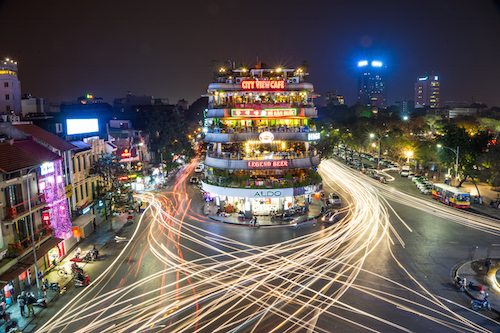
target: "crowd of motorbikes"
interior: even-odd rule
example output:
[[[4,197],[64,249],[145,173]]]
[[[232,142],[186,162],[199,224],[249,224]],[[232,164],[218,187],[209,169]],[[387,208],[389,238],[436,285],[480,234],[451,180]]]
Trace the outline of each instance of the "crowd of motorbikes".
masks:
[[[85,287],[91,283],[90,276],[77,264],[83,262],[88,263],[99,259],[99,252],[95,247],[82,256],[79,248],[74,258],[70,259],[71,263],[71,271],[74,281],[75,287]],[[32,292],[23,292],[23,297],[27,304],[29,304],[35,307],[46,308],[47,304],[45,293],[42,296],[38,297]],[[10,314],[6,312],[3,313],[3,318],[5,322],[5,333],[14,333],[21,332],[18,327],[18,324],[16,320],[10,318]],[[62,294],[66,291],[65,287],[62,288],[58,282],[49,282],[48,279],[45,279],[42,286],[42,290],[50,290]],[[60,268],[58,272],[61,275],[67,275],[64,268]]]

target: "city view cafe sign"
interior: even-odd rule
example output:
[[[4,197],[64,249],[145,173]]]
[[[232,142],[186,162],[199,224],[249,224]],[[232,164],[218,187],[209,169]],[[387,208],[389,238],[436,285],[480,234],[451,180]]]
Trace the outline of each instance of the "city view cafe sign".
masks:
[[[242,80],[241,83],[241,89],[246,90],[284,90],[286,85],[284,80]]]

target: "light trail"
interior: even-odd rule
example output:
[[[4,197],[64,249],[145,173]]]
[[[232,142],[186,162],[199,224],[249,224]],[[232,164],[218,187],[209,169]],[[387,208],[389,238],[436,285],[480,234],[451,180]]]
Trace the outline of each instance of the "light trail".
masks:
[[[343,189],[347,208],[345,217],[333,226],[278,243],[264,246],[256,246],[232,239],[211,231],[203,223],[207,220],[192,208],[187,189],[187,178],[196,163],[189,164],[170,192],[140,194],[141,200],[149,203],[148,211],[140,218],[150,220],[146,230],[140,233],[138,225],[133,238],[124,250],[140,253],[140,258],[151,255],[159,262],[154,272],[143,277],[138,274],[143,271],[138,263],[131,281],[109,290],[110,271],[116,275],[123,262],[119,257],[107,268],[106,272],[41,328],[37,332],[243,332],[329,332],[319,325],[323,317],[345,323],[360,330],[375,332],[393,331],[410,332],[412,328],[403,320],[382,317],[364,308],[346,303],[342,298],[348,291],[361,293],[382,305],[451,331],[464,332],[487,332],[489,331],[453,312],[410,273],[398,259],[393,250],[395,246],[405,246],[405,237],[411,237],[412,229],[396,212],[388,200],[403,204],[411,202],[413,207],[420,210],[439,209],[434,203],[405,196],[365,177],[359,177],[355,171],[333,161],[324,161],[320,169],[325,185]],[[498,227],[485,217],[465,215],[444,208],[437,215],[474,229],[496,235],[500,233]],[[383,252],[409,283],[404,284],[367,269],[367,261]],[[397,221],[410,236],[399,234],[390,217],[391,213],[397,215]],[[379,281],[376,288],[366,286],[359,274],[370,277],[369,282]],[[281,232],[278,228],[265,232]],[[90,299],[85,295],[97,295]],[[247,232],[258,232],[249,228]]]

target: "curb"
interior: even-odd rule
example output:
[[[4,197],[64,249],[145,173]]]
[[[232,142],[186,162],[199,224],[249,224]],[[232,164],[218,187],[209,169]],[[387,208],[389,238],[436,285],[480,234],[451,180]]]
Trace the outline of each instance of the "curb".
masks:
[[[454,286],[455,284],[455,278],[456,280],[458,270],[465,265],[471,262],[472,261],[467,261],[457,265],[452,269],[452,282]],[[473,300],[478,300],[466,287],[464,291],[467,296]],[[498,315],[500,315],[500,309],[497,309],[493,307],[491,307],[491,312],[495,313]]]
[[[482,211],[478,210],[471,205],[471,207],[469,208],[473,213],[484,216],[495,219],[500,220],[500,218],[497,216],[491,215]]]
[[[249,225],[251,224],[243,223],[233,222],[221,219],[222,220],[217,219],[212,216],[208,216],[208,218],[216,222],[232,225],[236,225],[248,227],[253,227]],[[266,228],[267,227],[287,227],[294,226],[293,222],[288,224],[275,224],[277,225],[269,224],[259,224],[259,228],[262,227]]]

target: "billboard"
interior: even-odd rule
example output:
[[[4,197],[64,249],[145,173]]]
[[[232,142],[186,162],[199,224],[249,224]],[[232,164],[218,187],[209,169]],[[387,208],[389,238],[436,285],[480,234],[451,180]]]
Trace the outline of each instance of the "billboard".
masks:
[[[91,118],[87,119],[66,119],[66,129],[67,135],[71,135],[88,133],[92,133],[99,132],[99,124],[97,118]]]

